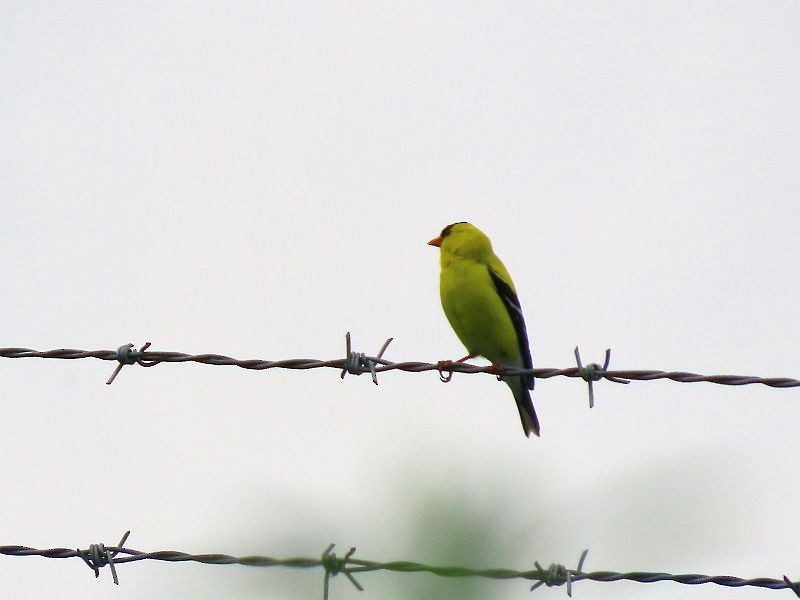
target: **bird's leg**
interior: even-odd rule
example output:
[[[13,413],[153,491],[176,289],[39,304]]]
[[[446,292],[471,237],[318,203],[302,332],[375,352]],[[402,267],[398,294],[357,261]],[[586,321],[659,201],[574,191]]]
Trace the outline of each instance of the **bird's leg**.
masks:
[[[453,375],[453,371],[448,372],[446,375],[443,372],[444,369],[448,368],[455,363],[463,363],[468,360],[473,358],[477,355],[470,354],[456,361],[448,360],[441,360],[436,362],[436,368],[439,372],[440,380],[446,383],[451,380]]]
[[[500,363],[492,363],[491,367],[488,370],[488,372],[496,375],[499,382],[507,369],[507,367]]]

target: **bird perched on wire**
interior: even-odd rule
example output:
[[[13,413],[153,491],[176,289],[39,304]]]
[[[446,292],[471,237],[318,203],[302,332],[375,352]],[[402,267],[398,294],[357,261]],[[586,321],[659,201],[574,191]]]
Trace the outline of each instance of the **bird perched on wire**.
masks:
[[[540,426],[529,394],[535,385],[533,375],[501,375],[505,367],[532,369],[532,362],[525,323],[513,281],[501,260],[494,254],[490,240],[481,230],[466,222],[459,222],[446,226],[438,236],[427,243],[440,248],[440,297],[445,314],[453,329],[470,354],[458,361],[459,363],[480,355],[492,362],[501,378],[512,390],[526,437],[533,433],[540,436]]]

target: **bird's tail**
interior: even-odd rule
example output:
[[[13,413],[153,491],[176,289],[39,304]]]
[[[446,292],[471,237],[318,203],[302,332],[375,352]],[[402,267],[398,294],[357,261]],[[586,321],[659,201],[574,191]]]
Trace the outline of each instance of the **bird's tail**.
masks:
[[[511,389],[513,393],[520,416],[524,432],[527,438],[532,433],[538,437],[540,434],[540,426],[531,398],[529,388],[532,388],[532,378],[528,381],[528,377],[517,376],[504,379]]]

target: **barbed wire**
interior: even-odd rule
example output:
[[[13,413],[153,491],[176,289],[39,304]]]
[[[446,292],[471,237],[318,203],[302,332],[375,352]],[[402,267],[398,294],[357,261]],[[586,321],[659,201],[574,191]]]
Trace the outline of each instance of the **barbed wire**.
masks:
[[[356,375],[370,373],[374,384],[378,385],[377,374],[394,370],[415,373],[437,371],[441,380],[447,383],[455,373],[488,373],[496,376],[531,375],[541,380],[559,376],[582,379],[588,383],[590,408],[594,403],[593,382],[603,379],[617,383],[628,384],[631,380],[644,381],[666,379],[683,383],[705,382],[731,386],[759,384],[774,388],[787,388],[800,387],[800,380],[787,377],[762,377],[746,375],[705,375],[682,371],[644,370],[608,370],[612,350],[606,349],[604,364],[591,363],[583,367],[578,348],[574,349],[577,366],[565,368],[545,368],[523,369],[507,367],[473,365],[455,361],[441,361],[434,363],[415,361],[393,362],[382,357],[393,338],[387,339],[375,357],[352,351],[349,331],[346,335],[346,357],[326,360],[302,358],[276,360],[252,359],[238,359],[216,353],[192,354],[170,351],[151,351],[149,341],[138,350],[130,343],[113,350],[100,350],[58,349],[42,351],[18,347],[0,348],[0,358],[35,358],[73,360],[91,358],[119,363],[106,383],[111,384],[124,366],[136,364],[145,367],[152,367],[162,363],[183,363],[190,362],[219,366],[233,366],[250,370],[288,369],[299,370],[330,368],[340,370],[342,379],[348,373]]]
[[[457,566],[437,566],[409,561],[381,562],[354,558],[355,548],[351,548],[342,558],[337,557],[332,543],[319,558],[298,557],[279,559],[263,556],[237,557],[225,554],[193,554],[175,551],[145,552],[123,547],[130,532],[126,532],[116,547],[107,547],[102,544],[91,544],[87,550],[60,548],[38,549],[25,546],[0,546],[0,555],[17,556],[39,556],[47,558],[80,558],[98,577],[101,567],[109,566],[115,584],[119,583],[116,565],[144,560],[214,564],[235,564],[258,567],[324,568],[323,599],[328,600],[330,577],[343,573],[358,590],[364,589],[354,576],[358,572],[388,571],[406,573],[427,573],[445,577],[478,577],[502,580],[522,579],[536,581],[531,591],[543,585],[553,587],[567,584],[567,595],[572,596],[572,583],[584,580],[607,582],[622,580],[643,583],[670,581],[688,585],[713,584],[730,587],[757,587],[771,589],[790,589],[800,598],[800,581],[793,582],[785,575],[782,580],[762,577],[751,579],[729,576],[712,576],[697,574],[673,574],[654,572],[584,572],[582,568],[587,550],[581,556],[577,569],[569,569],[559,564],[552,564],[545,570],[537,561],[533,570],[485,569]],[[124,366],[135,364],[145,367],[152,367],[162,363],[179,363],[190,362],[220,366],[233,366],[251,370],[332,368],[341,370],[341,376],[369,373],[377,386],[377,373],[395,370],[416,373],[436,370],[441,380],[447,383],[455,373],[487,373],[498,376],[530,374],[540,379],[562,376],[582,379],[588,383],[590,407],[594,404],[593,382],[603,379],[627,385],[631,380],[648,381],[663,379],[686,383],[705,382],[733,386],[760,384],[775,388],[800,387],[800,380],[786,377],[768,378],[738,375],[704,375],[680,371],[642,370],[608,370],[611,350],[606,350],[604,365],[593,363],[583,366],[578,348],[574,349],[577,366],[563,369],[551,368],[521,369],[474,365],[451,361],[432,363],[416,361],[392,362],[382,357],[393,338],[387,339],[375,357],[351,350],[351,336],[347,332],[345,358],[325,360],[296,358],[279,360],[237,359],[219,354],[193,354],[165,351],[148,351],[149,341],[137,350],[129,343],[114,350],[95,350],[59,349],[44,351],[16,347],[0,348],[0,358],[42,358],[72,360],[91,358],[119,363],[106,383],[111,384]]]
[[[295,557],[281,559],[256,555],[240,557],[220,553],[204,554],[193,554],[177,551],[164,551],[146,552],[124,547],[130,531],[124,534],[117,546],[109,547],[99,544],[91,544],[88,550],[61,548],[38,549],[26,546],[12,545],[0,546],[0,555],[15,556],[38,556],[46,558],[81,558],[98,577],[100,568],[109,565],[115,585],[119,583],[116,567],[124,563],[152,560],[166,562],[192,562],[204,564],[227,565],[235,564],[254,567],[324,568],[323,599],[329,599],[329,579],[342,572],[356,588],[363,592],[364,588],[355,578],[353,574],[380,571],[404,573],[426,573],[449,578],[475,577],[498,580],[522,580],[535,581],[531,591],[543,585],[551,587],[567,584],[567,594],[571,597],[573,583],[586,580],[601,582],[629,581],[640,583],[651,583],[667,581],[688,585],[714,584],[727,587],[754,587],[777,590],[790,589],[800,598],[800,581],[794,582],[784,575],[782,579],[762,577],[749,579],[731,576],[711,576],[699,574],[673,574],[658,572],[620,572],[604,571],[584,572],[583,566],[588,550],[582,552],[576,569],[569,569],[556,562],[545,569],[538,562],[534,562],[535,569],[519,570],[500,568],[478,568],[459,566],[438,566],[410,561],[396,561],[384,562],[354,558],[355,548],[351,548],[341,559],[333,552],[334,544],[330,544],[319,558]]]

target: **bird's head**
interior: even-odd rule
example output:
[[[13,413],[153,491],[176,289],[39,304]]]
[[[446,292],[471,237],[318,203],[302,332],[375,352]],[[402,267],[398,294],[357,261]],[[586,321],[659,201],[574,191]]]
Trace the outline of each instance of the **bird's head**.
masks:
[[[443,254],[453,254],[472,259],[480,260],[492,254],[492,247],[489,238],[475,226],[466,222],[457,222],[449,225],[443,229],[439,236],[429,241],[429,245],[440,247]]]

